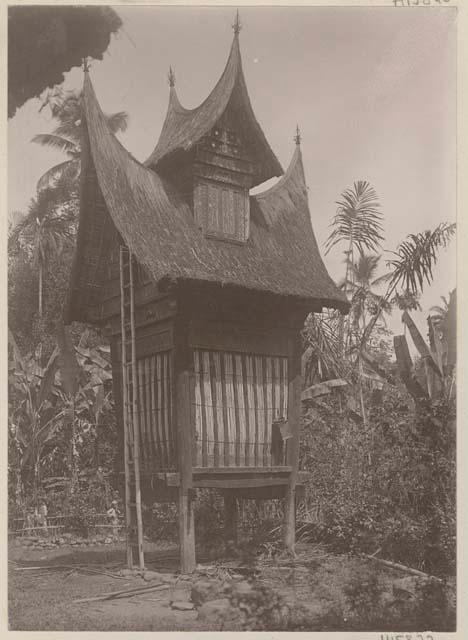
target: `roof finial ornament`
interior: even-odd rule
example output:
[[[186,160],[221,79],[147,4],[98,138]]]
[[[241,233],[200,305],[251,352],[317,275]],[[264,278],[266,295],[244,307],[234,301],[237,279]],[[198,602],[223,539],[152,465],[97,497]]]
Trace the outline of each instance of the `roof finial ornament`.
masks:
[[[242,28],[242,25],[240,21],[239,10],[236,11],[236,16],[234,24],[232,26],[235,35],[237,36],[240,32]]]
[[[88,57],[83,57],[82,62],[83,66],[83,70],[85,73],[89,72],[90,66]]]
[[[171,65],[169,68],[168,77],[168,82],[170,87],[173,88],[175,85],[175,75]]]
[[[301,136],[299,127],[297,124],[296,129],[296,133],[294,137],[294,142],[295,140],[296,145],[300,145],[301,141]]]

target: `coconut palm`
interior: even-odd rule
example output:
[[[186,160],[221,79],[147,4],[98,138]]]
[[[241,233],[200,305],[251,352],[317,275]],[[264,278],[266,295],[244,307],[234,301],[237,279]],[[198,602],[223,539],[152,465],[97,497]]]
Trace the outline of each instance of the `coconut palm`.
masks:
[[[414,293],[407,289],[401,292],[397,292],[391,300],[391,304],[396,306],[399,310],[404,311],[421,311],[422,309],[420,303],[419,304],[420,293]]]
[[[80,170],[82,123],[82,115],[81,92],[73,91],[64,91],[60,89],[54,93],[49,95],[46,101],[51,110],[53,117],[59,121],[59,125],[49,134],[39,134],[33,137],[32,142],[63,151],[69,159],[50,168],[39,180],[37,185],[38,191],[54,184],[59,177],[65,177],[73,181],[79,176]],[[128,116],[124,111],[105,116],[112,132],[125,131],[128,123]]]
[[[446,247],[455,234],[456,223],[440,223],[433,231],[429,230],[415,234],[410,234],[398,247],[396,252],[390,252],[396,257],[386,262],[390,270],[386,277],[388,281],[387,290],[382,298],[375,313],[366,327],[361,339],[361,349],[365,348],[366,343],[387,302],[391,300],[396,291],[400,287],[414,295],[420,294],[423,290],[425,283],[430,284],[433,279],[433,269],[437,261],[437,255],[439,250]]]
[[[38,192],[35,198],[31,200],[28,213],[9,239],[9,243],[21,244],[31,256],[33,264],[38,270],[38,315],[42,318],[43,306],[43,278],[45,269],[49,259],[53,255],[60,255],[67,243],[71,240],[73,233],[73,209],[63,204],[64,195],[62,191],[63,187],[63,176],[56,187],[48,187]]]
[[[380,256],[371,254],[361,254],[356,262],[349,265],[350,280],[348,284],[349,289],[352,295],[350,313],[352,317],[354,329],[358,332],[365,327],[366,321],[366,312],[369,311],[373,315],[381,300],[382,296],[379,295],[372,289],[382,283],[383,277],[377,277],[377,271],[379,266]],[[388,302],[384,304],[383,312],[390,313],[392,305]]]

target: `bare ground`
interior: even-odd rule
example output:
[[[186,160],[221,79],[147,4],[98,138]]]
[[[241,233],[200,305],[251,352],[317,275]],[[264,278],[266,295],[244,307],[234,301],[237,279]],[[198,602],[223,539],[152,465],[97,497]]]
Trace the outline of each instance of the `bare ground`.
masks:
[[[78,604],[74,600],[145,585],[141,577],[135,576],[115,578],[98,574],[89,574],[58,567],[39,571],[19,569],[26,566],[80,565],[116,574],[125,564],[125,550],[123,542],[110,545],[81,548],[60,548],[51,550],[33,549],[12,546],[9,553],[9,629],[14,630],[29,630],[74,631],[89,630],[180,631],[215,630],[220,628],[216,623],[211,624],[197,620],[198,612],[194,610],[184,611],[172,610],[170,603],[174,600],[189,601],[192,583],[215,568],[219,577],[229,576],[229,568],[236,564],[228,561],[206,562],[206,557],[200,556],[196,574],[186,578],[179,576],[167,588],[127,598]],[[301,545],[297,562],[264,561],[256,575],[257,580],[277,589],[289,600],[337,611],[346,611],[344,587],[363,569],[372,572],[390,592],[393,582],[403,577],[401,573],[390,569],[371,567],[364,559],[328,554],[319,546]],[[178,574],[178,548],[147,543],[145,559],[147,568],[157,571]],[[337,628],[346,628],[346,617],[341,621],[336,617]]]

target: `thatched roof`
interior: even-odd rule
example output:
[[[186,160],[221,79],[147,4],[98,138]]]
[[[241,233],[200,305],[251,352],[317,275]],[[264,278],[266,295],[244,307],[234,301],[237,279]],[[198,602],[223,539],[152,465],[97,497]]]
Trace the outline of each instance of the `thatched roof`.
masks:
[[[249,239],[244,245],[207,238],[195,223],[192,211],[179,195],[168,190],[168,186],[158,174],[135,160],[110,131],[94,92],[89,75],[85,73],[84,92],[84,110],[90,145],[90,159],[94,165],[99,187],[112,220],[125,243],[157,282],[167,278],[173,281],[192,281],[217,283],[223,286],[234,286],[286,296],[294,296],[311,302],[314,307],[318,305],[346,309],[348,305],[343,294],[338,290],[324,266],[312,229],[300,147],[296,147],[289,169],[276,185],[264,192],[250,198],[251,221]],[[78,237],[77,252],[83,251],[83,238],[87,237],[86,226],[92,211],[82,212]],[[82,299],[77,283],[84,281],[79,273],[81,260],[77,254],[72,289]],[[72,319],[78,319],[80,312],[76,305],[72,305]]]
[[[190,151],[215,125],[230,104],[239,113],[243,135],[257,170],[252,187],[260,184],[270,178],[282,175],[283,171],[281,166],[267,141],[263,132],[255,117],[250,101],[243,73],[238,34],[235,34],[228,59],[223,73],[215,87],[203,103],[193,110],[185,109],[180,103],[174,86],[171,85],[168,109],[159,140],[153,152],[146,161],[145,165],[156,168],[166,162],[177,153]]]

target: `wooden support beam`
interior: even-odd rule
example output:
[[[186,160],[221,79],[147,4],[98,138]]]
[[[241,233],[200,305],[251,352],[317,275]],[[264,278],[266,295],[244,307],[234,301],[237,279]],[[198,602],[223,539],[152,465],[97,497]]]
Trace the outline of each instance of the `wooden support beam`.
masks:
[[[298,479],[299,465],[300,425],[301,397],[302,387],[301,364],[301,337],[298,331],[289,361],[288,411],[288,422],[292,435],[288,440],[287,451],[287,463],[291,468],[285,501],[283,538],[284,544],[286,549],[293,554],[295,550],[295,518],[296,496],[296,487]]]
[[[197,488],[226,488],[226,489],[230,488],[234,489],[239,488],[252,488],[259,487],[289,485],[289,477],[282,477],[272,477],[268,478],[262,477],[238,478],[218,478],[214,477],[195,479],[193,481],[193,486]]]
[[[187,342],[187,325],[179,318],[176,324],[175,336],[175,405],[178,457],[178,461],[180,477],[179,496],[179,528],[180,550],[180,569],[183,574],[192,573],[196,568],[195,545],[194,510],[192,468],[192,446],[193,434],[191,389],[193,385],[191,379],[193,375],[193,364]]]
[[[238,513],[238,505],[236,496],[232,492],[228,491],[224,493],[225,522],[224,531],[225,542],[228,546],[232,544],[237,545]]]

